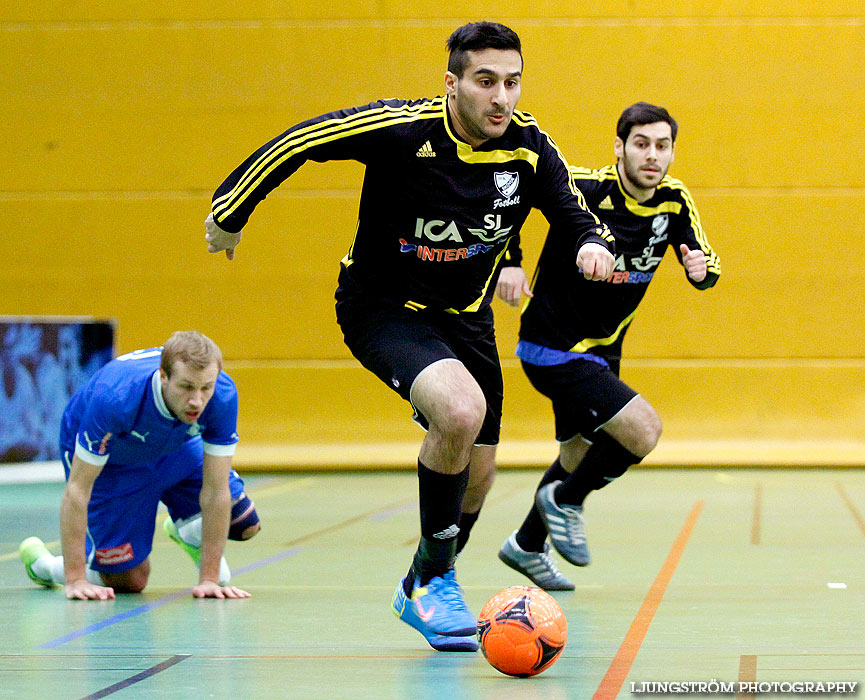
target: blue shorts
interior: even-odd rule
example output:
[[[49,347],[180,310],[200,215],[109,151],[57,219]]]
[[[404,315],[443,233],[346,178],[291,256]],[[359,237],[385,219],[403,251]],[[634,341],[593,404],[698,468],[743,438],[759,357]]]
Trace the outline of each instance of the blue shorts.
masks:
[[[203,481],[203,445],[200,438],[188,441],[180,451],[148,464],[130,466],[107,463],[95,481],[88,508],[87,556],[90,568],[99,572],[118,573],[134,568],[148,558],[152,548],[158,504],[161,500],[166,506],[173,521],[185,519],[200,513],[199,496]],[[235,471],[230,470],[229,484],[232,500],[243,494],[243,481]],[[74,448],[60,446],[67,478]]]

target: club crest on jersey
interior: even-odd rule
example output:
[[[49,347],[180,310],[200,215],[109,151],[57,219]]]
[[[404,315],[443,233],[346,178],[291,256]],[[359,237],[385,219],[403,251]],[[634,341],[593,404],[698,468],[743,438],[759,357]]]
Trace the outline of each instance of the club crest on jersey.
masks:
[[[494,209],[514,205],[520,203],[520,197],[515,195],[519,185],[519,173],[515,172],[496,172],[494,175],[494,181],[496,188],[503,196],[503,198],[496,198],[493,203]]]
[[[651,226],[653,232],[656,236],[660,236],[666,232],[669,225],[669,215],[665,213],[654,216]]]
[[[494,182],[497,189],[505,198],[510,198],[516,191],[519,185],[519,173],[515,172],[494,172]]]

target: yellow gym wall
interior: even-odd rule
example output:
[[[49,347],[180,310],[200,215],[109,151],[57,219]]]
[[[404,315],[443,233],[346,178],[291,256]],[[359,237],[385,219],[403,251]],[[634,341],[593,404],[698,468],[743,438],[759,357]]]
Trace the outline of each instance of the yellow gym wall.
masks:
[[[453,3],[440,10],[420,0],[328,3],[287,1],[115,3],[6,0],[0,7],[0,134],[0,198],[4,210],[6,263],[0,279],[0,315],[78,314],[118,319],[120,352],[161,343],[176,328],[199,328],[218,341],[241,391],[241,429],[246,463],[353,461],[365,464],[406,462],[421,436],[403,402],[350,358],[335,322],[332,299],[339,263],[352,238],[363,168],[355,163],[308,164],[257,208],[233,263],[205,251],[203,224],[214,187],[255,148],[303,118],[385,97],[418,97],[442,94],[448,33],[467,20],[496,19],[514,28],[523,39],[525,70],[521,108],[534,114],[574,165],[598,166],[613,162],[614,124],[624,106],[641,99],[666,106],[681,125],[672,174],[689,186],[724,271],[714,290],[696,292],[669,252],[627,337],[623,376],[657,407],[666,429],[653,463],[715,463],[784,462],[860,463],[865,393],[865,353],[860,320],[865,246],[860,157],[865,8],[838,1],[689,1]],[[506,382],[503,462],[541,464],[553,453],[551,410],[528,384],[513,356],[519,314],[496,301],[498,335]],[[530,267],[539,252],[546,224],[535,214],[523,234]],[[409,446],[394,459],[378,449],[381,443]]]

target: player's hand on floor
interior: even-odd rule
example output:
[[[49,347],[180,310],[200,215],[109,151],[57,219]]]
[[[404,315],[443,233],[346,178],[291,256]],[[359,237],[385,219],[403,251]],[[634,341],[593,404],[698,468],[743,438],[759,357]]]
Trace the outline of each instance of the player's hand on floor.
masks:
[[[240,242],[242,231],[235,233],[228,232],[221,229],[215,221],[212,213],[210,213],[205,220],[206,240],[208,244],[208,252],[216,253],[224,250],[228,259],[233,261],[235,248]]]
[[[497,282],[495,292],[498,297],[511,306],[518,306],[522,293],[531,298],[533,295],[524,271],[521,267],[508,266],[502,268]]]
[[[582,272],[585,278],[589,280],[599,281],[607,278],[612,274],[615,261],[614,256],[602,245],[595,243],[587,243],[579,248],[577,255],[577,266]]]
[[[115,594],[113,588],[97,585],[85,579],[73,582],[64,584],[64,591],[66,598],[72,600],[76,599],[83,600],[100,600],[115,599]]]
[[[194,597],[199,598],[250,598],[251,594],[244,590],[240,589],[235,586],[220,586],[217,582],[206,580],[201,582],[191,590]]]
[[[701,282],[706,278],[707,272],[707,265],[705,255],[702,250],[697,250],[691,251],[686,244],[680,244],[680,252],[682,256],[682,262],[689,277],[696,282]]]

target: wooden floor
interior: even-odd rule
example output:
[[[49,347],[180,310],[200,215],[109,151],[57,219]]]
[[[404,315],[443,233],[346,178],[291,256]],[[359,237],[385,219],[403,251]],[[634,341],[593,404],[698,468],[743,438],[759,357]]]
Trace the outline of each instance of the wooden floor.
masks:
[[[264,524],[260,536],[247,543],[230,543],[228,555],[236,583],[254,594],[246,601],[194,600],[188,588],[197,580],[191,561],[157,530],[151,584],[145,592],[104,602],[67,602],[60,591],[38,588],[27,579],[16,553],[20,539],[37,534],[57,553],[60,482],[0,486],[0,609],[5,629],[0,638],[0,698],[215,698],[549,700],[637,697],[643,682],[860,682],[865,680],[865,474],[858,470],[682,470],[636,469],[587,501],[587,527],[594,563],[584,569],[561,566],[578,584],[575,592],[556,595],[567,615],[570,639],[561,659],[540,677],[516,680],[497,673],[480,654],[440,654],[390,613],[390,597],[411,558],[418,535],[416,478],[409,472],[247,474],[248,491],[256,502]],[[504,538],[521,522],[540,472],[506,469],[499,476],[456,572],[474,612],[499,589],[526,581],[499,562],[495,554]],[[754,698],[746,691],[716,697]]]

